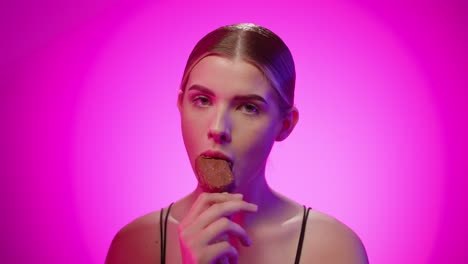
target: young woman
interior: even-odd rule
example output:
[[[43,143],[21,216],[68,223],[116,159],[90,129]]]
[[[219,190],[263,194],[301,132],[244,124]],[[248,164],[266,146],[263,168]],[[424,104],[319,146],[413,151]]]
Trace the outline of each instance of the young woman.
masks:
[[[207,193],[200,185],[190,194],[166,208],[138,218],[120,230],[113,240],[105,263],[183,263],[187,264],[230,263],[368,263],[366,253],[358,236],[346,226],[333,218],[317,211],[308,209],[280,194],[269,187],[265,178],[265,165],[274,142],[286,139],[298,122],[298,111],[294,105],[295,71],[292,55],[281,39],[268,29],[254,24],[237,24],[219,28],[210,33],[198,42],[188,59],[178,97],[178,106],[180,113],[183,138],[190,162],[195,173],[195,160],[201,155],[229,161],[235,184],[230,193]]]

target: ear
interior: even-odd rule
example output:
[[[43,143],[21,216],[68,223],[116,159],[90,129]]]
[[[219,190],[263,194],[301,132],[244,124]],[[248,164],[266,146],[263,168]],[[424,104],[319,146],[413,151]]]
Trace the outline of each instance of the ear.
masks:
[[[179,110],[180,113],[182,110],[182,106],[183,102],[184,92],[181,90],[179,90],[177,101],[177,106]]]
[[[276,141],[281,141],[287,138],[293,130],[297,123],[299,118],[299,113],[297,108],[296,107],[292,107],[292,109],[283,117],[281,121],[282,123],[281,128],[276,138]]]

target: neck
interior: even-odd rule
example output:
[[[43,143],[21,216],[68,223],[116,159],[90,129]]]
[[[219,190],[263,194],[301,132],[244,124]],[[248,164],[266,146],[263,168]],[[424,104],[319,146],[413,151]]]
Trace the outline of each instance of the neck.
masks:
[[[255,213],[242,213],[236,214],[233,218],[233,220],[241,224],[245,227],[254,226],[263,219],[270,214],[280,201],[278,196],[268,185],[265,179],[265,173],[264,169],[255,177],[250,181],[244,183],[236,188],[235,192],[243,194],[243,199],[250,203],[256,204],[258,207],[258,211]]]

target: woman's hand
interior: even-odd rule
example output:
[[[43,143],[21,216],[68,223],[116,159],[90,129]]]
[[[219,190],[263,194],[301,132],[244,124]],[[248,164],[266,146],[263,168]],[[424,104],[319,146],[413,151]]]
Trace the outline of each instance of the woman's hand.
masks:
[[[240,194],[218,193],[201,193],[188,213],[178,226],[179,239],[182,256],[182,260],[184,264],[213,264],[221,262],[225,262],[228,258],[231,264],[237,263],[238,254],[236,249],[228,242],[227,235],[237,237],[243,245],[250,246],[251,241],[246,232],[242,227],[235,222],[231,221],[229,217],[238,212],[257,212],[257,206],[242,200],[243,196]]]

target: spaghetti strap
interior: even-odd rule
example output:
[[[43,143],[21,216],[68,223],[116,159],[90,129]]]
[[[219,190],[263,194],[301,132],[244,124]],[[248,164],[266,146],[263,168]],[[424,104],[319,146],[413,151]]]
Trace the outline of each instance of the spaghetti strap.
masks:
[[[173,202],[169,206],[163,222],[164,208],[161,209],[159,225],[160,227],[160,264],[166,264],[166,252],[167,230],[167,226],[168,218]],[[295,260],[294,264],[299,264],[302,250],[306,227],[309,212],[311,208],[307,208],[303,206],[304,210],[301,231],[298,244]]]
[[[167,231],[167,227],[168,217],[173,203],[171,203],[168,208],[167,213],[164,220],[164,225],[162,220],[164,212],[164,208],[161,209],[159,222],[160,230],[160,258],[161,258],[160,262],[161,264],[165,264],[166,259],[165,257],[166,249]]]
[[[306,226],[310,208],[305,208],[307,207],[303,206],[304,210],[302,223],[300,236],[299,239],[296,256],[295,260],[295,264],[299,264],[300,259],[302,250],[303,242],[305,234]]]

